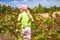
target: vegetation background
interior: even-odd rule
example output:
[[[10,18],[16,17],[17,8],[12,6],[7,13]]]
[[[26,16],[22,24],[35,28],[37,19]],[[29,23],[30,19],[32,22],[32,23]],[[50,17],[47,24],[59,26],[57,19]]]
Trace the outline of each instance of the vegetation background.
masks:
[[[32,31],[32,36],[31,40],[60,40],[60,7],[58,7],[54,6],[49,8],[43,7],[39,4],[39,6],[34,8],[27,8],[31,11],[30,12],[32,15],[34,19],[34,22],[32,22],[32,27],[31,25]],[[3,5],[0,4],[0,40],[17,40],[17,36],[20,35],[21,29],[20,31],[21,27],[20,29],[21,25],[20,27],[20,22],[17,21],[18,15],[20,12],[19,8],[15,7],[14,7]],[[42,14],[42,15],[41,16],[41,14]],[[47,14],[48,14],[48,15],[47,16]],[[53,16],[54,15],[56,16]],[[50,17],[47,17],[48,16]]]

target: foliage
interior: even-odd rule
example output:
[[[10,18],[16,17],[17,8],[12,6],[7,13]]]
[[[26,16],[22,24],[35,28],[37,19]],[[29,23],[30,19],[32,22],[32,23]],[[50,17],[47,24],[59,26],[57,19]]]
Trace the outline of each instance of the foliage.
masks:
[[[35,7],[36,8],[30,9],[29,7],[28,9],[29,9],[34,19],[34,22],[32,22],[31,30],[32,29],[32,37],[31,40],[60,40],[60,30],[59,29],[60,28],[60,15],[58,16],[56,15],[56,18],[54,19],[54,18],[44,18],[44,17],[42,17],[41,15],[38,14],[38,13],[45,13],[45,12],[49,12],[50,10],[53,10],[53,11],[59,11],[60,10],[60,7],[56,7],[56,6],[50,8],[43,7],[40,5],[38,7]],[[18,15],[20,12],[19,9],[17,7],[14,8],[14,7],[11,7],[11,6],[0,5],[0,32],[1,34],[6,33],[11,35],[13,35],[17,37],[19,35],[20,36],[20,33],[21,33],[21,23],[17,21]],[[35,13],[36,15],[34,15]],[[37,14],[36,13],[37,13]]]

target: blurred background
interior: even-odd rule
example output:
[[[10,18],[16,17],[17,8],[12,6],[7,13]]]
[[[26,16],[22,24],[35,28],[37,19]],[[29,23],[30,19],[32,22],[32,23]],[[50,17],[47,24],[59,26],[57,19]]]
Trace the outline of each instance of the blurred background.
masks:
[[[24,4],[28,6],[28,8],[34,19],[34,23],[33,21],[31,26],[32,30],[32,35],[31,40],[60,40],[60,0],[0,0],[0,40],[17,40],[17,36],[19,35],[20,37],[21,29],[20,31],[21,27],[21,23],[17,21],[18,15],[19,14],[21,13],[19,9],[22,4]]]

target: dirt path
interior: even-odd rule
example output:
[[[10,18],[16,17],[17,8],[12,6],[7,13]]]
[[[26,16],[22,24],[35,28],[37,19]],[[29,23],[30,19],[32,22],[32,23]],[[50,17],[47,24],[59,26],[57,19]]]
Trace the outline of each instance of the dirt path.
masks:
[[[0,34],[0,40],[16,40],[18,39],[14,36],[13,36],[6,34]]]

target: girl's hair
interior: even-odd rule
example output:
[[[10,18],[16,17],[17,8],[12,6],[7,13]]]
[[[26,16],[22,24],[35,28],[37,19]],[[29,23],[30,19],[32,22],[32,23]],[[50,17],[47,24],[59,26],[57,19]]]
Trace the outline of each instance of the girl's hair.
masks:
[[[19,8],[23,11],[26,11],[27,13],[27,6],[25,5],[23,5]]]

